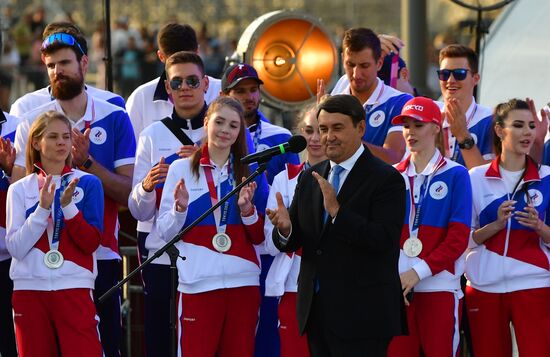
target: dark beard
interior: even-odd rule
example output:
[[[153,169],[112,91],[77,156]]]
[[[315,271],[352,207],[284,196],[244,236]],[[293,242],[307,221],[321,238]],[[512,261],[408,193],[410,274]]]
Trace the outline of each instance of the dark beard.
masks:
[[[81,73],[80,78],[73,78],[64,76],[60,77],[65,80],[59,81],[57,77],[51,84],[51,88],[53,97],[59,100],[70,100],[74,98],[80,94],[83,90],[83,77]]]

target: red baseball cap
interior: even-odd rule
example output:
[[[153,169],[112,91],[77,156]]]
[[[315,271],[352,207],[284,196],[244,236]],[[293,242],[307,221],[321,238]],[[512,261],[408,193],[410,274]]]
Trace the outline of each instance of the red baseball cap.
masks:
[[[400,115],[397,116],[392,119],[392,124],[397,125],[403,124],[405,118],[411,118],[418,121],[429,123],[434,123],[440,126],[442,125],[442,117],[440,109],[436,103],[432,99],[424,97],[415,97],[408,101],[404,106]]]

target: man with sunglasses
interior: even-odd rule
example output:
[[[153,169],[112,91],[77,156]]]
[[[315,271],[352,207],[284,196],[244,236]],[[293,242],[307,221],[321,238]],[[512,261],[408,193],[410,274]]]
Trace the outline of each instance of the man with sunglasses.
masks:
[[[72,164],[80,169],[96,176],[102,181],[105,195],[104,226],[101,244],[96,253],[98,272],[95,283],[94,294],[98,314],[100,319],[99,330],[105,356],[120,356],[121,328],[120,301],[120,290],[101,303],[96,302],[100,296],[117,283],[120,272],[120,256],[118,250],[118,205],[126,206],[131,189],[134,158],[135,154],[135,139],[130,120],[124,109],[93,96],[85,90],[84,77],[88,64],[88,58],[85,54],[84,42],[81,36],[75,33],[57,32],[47,37],[41,48],[42,59],[46,66],[52,85],[52,94],[56,99],[48,102],[24,114],[18,127],[15,140],[16,156],[15,165],[12,171],[12,179],[17,180],[25,174],[25,153],[29,128],[38,115],[50,110],[55,110],[67,116],[73,122],[72,139]]]
[[[222,90],[220,94],[232,97],[238,100],[243,105],[246,125],[253,139],[254,151],[260,151],[287,142],[291,136],[290,130],[271,124],[259,110],[261,98],[260,87],[263,83],[254,67],[245,63],[238,63],[227,68],[222,77]],[[255,345],[255,357],[280,356],[280,347],[277,322],[278,322],[277,312],[278,298],[264,296],[265,288],[265,279],[274,258],[260,245],[261,263],[262,269],[260,279],[262,298]],[[272,158],[269,162],[266,171],[267,178],[270,185],[277,174],[285,169],[287,163],[297,165],[301,162],[297,154],[289,152]]]
[[[47,25],[43,33],[43,38],[44,44],[50,44],[56,42],[65,43],[67,46],[75,48],[78,57],[87,56],[88,49],[86,39],[78,27],[71,23],[65,22],[54,22]],[[49,102],[55,99],[59,93],[58,82],[50,76],[50,86],[45,87],[26,94],[16,100],[12,105],[10,109],[10,114],[21,117],[26,113],[41,105]],[[125,103],[122,97],[112,92],[96,88],[87,84],[85,86],[86,92],[95,97],[106,101],[125,109]]]
[[[165,243],[159,236],[154,226],[158,211],[156,203],[160,201],[163,186],[170,164],[182,156],[183,147],[190,147],[185,152],[186,157],[195,151],[204,135],[204,118],[208,107],[205,101],[205,95],[210,83],[208,77],[204,75],[204,65],[200,57],[193,51],[181,51],[173,54],[165,59],[165,71],[163,76],[167,79],[162,81],[163,91],[172,98],[170,114],[159,117],[149,118],[152,124],[142,129],[138,139],[133,178],[133,188],[128,201],[129,210],[138,222],[137,228],[139,260],[143,261],[154,254]],[[144,308],[145,316],[145,348],[147,356],[169,356],[171,343],[169,330],[170,304],[170,260],[165,252],[160,258],[155,260],[144,269],[142,275],[145,294]]]
[[[491,126],[492,118],[492,110],[476,103],[472,93],[480,78],[478,71],[478,56],[473,50],[463,45],[453,44],[441,49],[439,56],[440,69],[437,71],[441,90],[444,102],[439,104],[443,112],[444,118],[443,126],[446,145],[447,156],[470,169],[489,162],[494,158],[492,150],[492,130]]]
[[[135,89],[128,99],[127,106],[128,113],[131,119],[136,138],[138,138],[142,130],[148,126],[154,121],[160,120],[171,115],[173,110],[173,100],[170,96],[165,87],[166,74],[165,71],[160,77],[144,84]],[[158,33],[157,38],[158,48],[157,55],[162,64],[173,54],[180,51],[189,51],[198,53],[199,47],[195,31],[192,27],[186,24],[168,23],[161,28]],[[207,76],[209,84],[204,94],[204,98],[207,104],[213,100],[218,96],[220,89],[220,80],[212,77]],[[183,156],[189,155],[189,148],[183,146],[180,152]]]
[[[393,126],[391,122],[394,117],[401,114],[402,108],[407,101],[413,97],[409,94],[403,93],[387,85],[377,77],[377,73],[381,68],[383,63],[382,50],[380,39],[372,30],[365,28],[351,28],[344,33],[343,41],[342,60],[346,74],[337,82],[331,94],[350,94],[359,99],[365,109],[367,127],[363,139],[364,144],[370,149],[373,154],[387,163],[392,164],[399,162],[405,153],[405,142],[402,135],[402,125]]]

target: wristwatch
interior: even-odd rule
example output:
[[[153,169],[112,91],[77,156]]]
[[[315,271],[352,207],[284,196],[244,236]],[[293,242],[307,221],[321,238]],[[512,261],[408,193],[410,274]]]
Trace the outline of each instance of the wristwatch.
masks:
[[[93,162],[90,155],[88,157],[85,162],[81,165],[80,164],[79,169],[83,170],[87,170],[88,169],[92,166]]]
[[[473,138],[471,137],[466,137],[463,141],[458,143],[458,147],[461,149],[469,150],[475,146],[475,142]]]

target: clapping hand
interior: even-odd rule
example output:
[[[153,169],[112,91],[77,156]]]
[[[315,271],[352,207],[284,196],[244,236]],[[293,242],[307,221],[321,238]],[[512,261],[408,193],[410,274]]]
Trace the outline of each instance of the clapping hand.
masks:
[[[257,187],[256,182],[253,181],[240,189],[238,201],[237,203],[240,209],[242,217],[246,217],[252,215],[254,211],[254,206],[252,202],[256,188]],[[242,177],[243,183],[246,178]]]
[[[282,196],[280,192],[276,192],[277,209],[273,210],[268,208],[266,210],[266,214],[272,223],[284,237],[288,237],[290,233],[291,223],[288,211],[284,204]]]
[[[49,210],[53,202],[55,195],[56,186],[55,183],[52,183],[52,175],[47,175],[40,190],[39,197],[39,205],[44,209]]]
[[[72,202],[72,198],[75,191],[76,186],[79,182],[79,178],[74,178],[69,184],[63,192],[60,198],[60,202],[62,207],[65,207]]]
[[[142,183],[142,188],[147,192],[152,192],[158,183],[159,184],[165,182],[169,166],[169,164],[165,164],[164,157],[161,157],[157,165],[153,166],[144,179]]]
[[[180,179],[174,190],[174,197],[175,207],[176,211],[180,212],[184,212],[187,210],[188,206],[189,198],[189,194],[186,188],[185,183],[183,179]]]
[[[16,156],[16,152],[9,138],[5,139],[0,137],[0,166],[3,171],[9,176],[11,176],[11,174],[15,160]]]
[[[312,174],[319,184],[323,195],[323,202],[325,211],[333,218],[336,216],[339,210],[340,206],[337,200],[337,195],[335,190],[331,183],[330,183],[324,178],[316,172],[312,172]]]
[[[89,156],[89,148],[90,142],[89,138],[90,134],[90,128],[87,128],[82,134],[79,129],[73,128],[72,131],[72,159],[73,165],[77,167],[81,166],[85,163]]]

